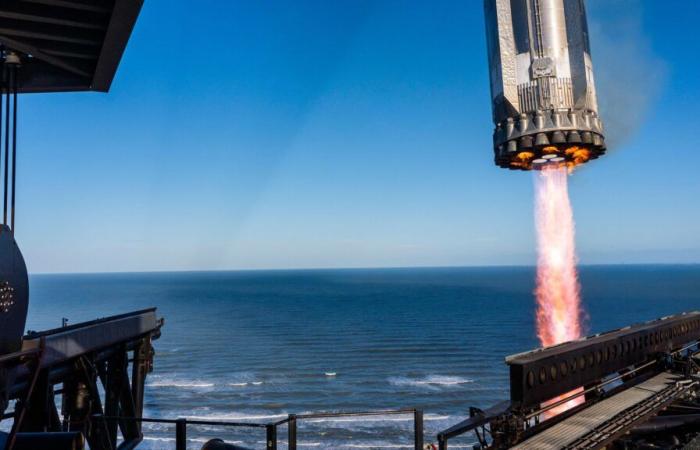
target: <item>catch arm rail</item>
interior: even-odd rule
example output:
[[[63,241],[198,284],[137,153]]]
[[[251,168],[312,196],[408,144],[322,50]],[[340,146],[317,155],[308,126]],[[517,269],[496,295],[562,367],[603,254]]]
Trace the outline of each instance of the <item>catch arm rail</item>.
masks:
[[[439,450],[446,450],[449,439],[473,431],[483,447],[505,448],[544,431],[558,423],[615,394],[625,390],[665,370],[683,374],[699,371],[692,361],[692,348],[697,348],[700,337],[700,312],[692,312],[667,317],[558,345],[511,356],[505,359],[510,368],[511,400],[484,411],[474,408],[470,410],[470,418],[438,433]],[[583,397],[581,404],[561,414],[551,414],[551,410]],[[679,356],[682,364],[691,364],[695,369],[672,367]],[[491,433],[492,442],[487,442],[486,432]],[[612,388],[617,383],[621,385]]]
[[[637,366],[656,359],[661,355],[672,352],[690,342],[700,340],[700,312],[690,312],[659,319],[588,337],[582,339],[507,357],[506,362],[510,368],[510,391],[513,407],[524,410],[539,406],[543,402],[581,387],[595,384],[610,374],[622,371],[632,366]]]

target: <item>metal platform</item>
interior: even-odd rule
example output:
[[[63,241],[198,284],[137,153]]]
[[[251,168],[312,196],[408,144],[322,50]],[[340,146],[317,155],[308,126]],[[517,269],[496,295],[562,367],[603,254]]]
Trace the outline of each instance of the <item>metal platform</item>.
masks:
[[[589,407],[512,448],[520,450],[577,449],[582,448],[588,449],[599,448],[650,415],[655,413],[669,403],[684,394],[692,386],[687,383],[677,383],[678,375],[665,372]]]

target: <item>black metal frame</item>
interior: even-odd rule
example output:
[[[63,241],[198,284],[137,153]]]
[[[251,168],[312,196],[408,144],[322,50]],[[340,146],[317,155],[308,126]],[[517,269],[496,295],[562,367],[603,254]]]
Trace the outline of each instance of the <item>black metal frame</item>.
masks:
[[[37,1],[15,0],[3,0],[0,4],[0,44],[22,54],[24,68],[20,76],[20,92],[50,92],[90,90],[104,92],[108,91],[129,38],[143,4],[143,0],[45,0]]]
[[[286,418],[276,422],[262,423],[192,420],[184,418],[174,419],[166,419],[135,417],[128,418],[116,416],[98,415],[93,416],[94,421],[101,421],[105,424],[122,422],[175,424],[176,450],[186,450],[187,436],[187,425],[196,425],[251,428],[264,429],[266,438],[266,450],[278,450],[278,428],[287,424],[288,450],[297,450],[297,434],[298,422],[311,419],[345,417],[365,417],[381,415],[403,415],[412,414],[414,425],[414,450],[423,450],[424,440],[423,411],[418,409],[401,409],[395,410],[348,412],[317,413],[313,414],[291,414]]]
[[[134,449],[143,439],[140,423],[132,420],[142,416],[146,375],[152,370],[153,355],[152,340],[159,337],[162,320],[156,319],[154,308],[84,323],[25,336],[22,351],[0,357],[0,368],[13,375],[5,395],[16,401],[14,412],[1,417],[13,419],[12,429],[5,444],[5,450],[13,450],[17,436],[23,433],[78,432],[83,434],[92,450]],[[118,418],[113,424],[92,421],[92,416],[105,414]],[[60,419],[55,397],[60,394],[62,400],[61,411],[64,421]],[[124,441],[117,446],[117,437],[120,432]],[[100,395],[99,383],[103,388],[104,396]],[[54,388],[61,383],[62,389]]]
[[[29,350],[11,354],[0,357],[0,367],[11,369],[19,365],[24,365],[31,368],[31,381],[27,389],[27,398],[31,398],[34,392],[39,376],[41,364],[41,358],[44,346],[42,339],[40,347]],[[5,445],[5,450],[11,450],[15,444],[17,435],[23,424],[27,412],[26,403],[26,402],[18,402],[16,406],[15,413],[11,415],[4,415],[0,416],[0,420],[10,417],[14,418],[12,427]]]
[[[19,81],[21,73],[19,57],[11,51],[0,46],[0,57],[2,65],[0,73],[0,152],[3,168],[3,224],[9,227],[14,236],[15,230],[16,170],[17,142],[17,120]]]
[[[700,368],[692,359],[698,350],[700,343],[692,332],[698,313],[692,313],[682,321],[675,320],[670,324],[663,319],[655,322],[659,330],[659,337],[668,341],[675,349],[671,351],[656,353],[655,358],[619,371],[566,397],[544,405],[538,404],[533,408],[526,410],[514,406],[512,402],[505,401],[485,411],[475,408],[470,408],[470,418],[454,425],[437,434],[439,450],[447,450],[449,439],[472,432],[483,447],[503,448],[517,443],[573,415],[592,404],[637,384],[664,370],[671,370],[680,375],[696,374]],[[585,397],[585,402],[544,422],[539,421],[542,414],[579,397]],[[631,327],[613,332],[636,337],[640,327]],[[615,435],[609,434],[607,443],[620,435],[625,428],[621,427]],[[641,408],[652,414],[661,408],[656,404],[654,408]],[[603,388],[618,382],[622,384],[605,392]],[[581,353],[581,342],[575,342],[575,351]],[[675,398],[667,397],[661,407],[669,403]],[[556,356],[567,357],[566,352],[558,351]],[[487,434],[497,438],[488,443]],[[684,341],[682,337],[689,335],[692,340]],[[677,348],[679,342],[684,342],[682,348]],[[627,427],[632,422],[627,420]],[[643,332],[651,332],[645,328]],[[613,336],[616,340],[621,336]],[[566,393],[560,391],[556,394]]]
[[[700,312],[691,312],[660,319],[593,336],[583,339],[508,357],[506,361],[510,368],[510,385],[511,401],[514,407],[524,410],[538,407],[540,403],[580,387],[596,384],[607,375],[654,360],[661,354],[672,349],[676,349],[691,341],[700,339]]]

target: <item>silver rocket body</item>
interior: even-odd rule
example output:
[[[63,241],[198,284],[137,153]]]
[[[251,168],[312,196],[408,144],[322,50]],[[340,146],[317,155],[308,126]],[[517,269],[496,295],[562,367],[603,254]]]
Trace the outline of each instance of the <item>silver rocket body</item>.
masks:
[[[554,163],[572,166],[594,159],[605,152],[605,146],[602,123],[599,117],[584,0],[484,0],[485,11],[493,118],[495,128],[493,138],[496,165],[506,168],[525,170],[538,169]]]

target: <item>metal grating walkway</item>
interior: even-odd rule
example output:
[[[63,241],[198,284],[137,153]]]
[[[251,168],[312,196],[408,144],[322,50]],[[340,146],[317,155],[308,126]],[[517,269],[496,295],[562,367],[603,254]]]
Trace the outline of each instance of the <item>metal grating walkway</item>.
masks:
[[[674,383],[678,376],[668,373],[662,373],[648,380],[589,407],[517,445],[513,449],[523,450],[574,449],[581,449],[598,448],[623,429],[627,429],[643,418],[684,393],[690,386],[686,384],[682,385]]]

